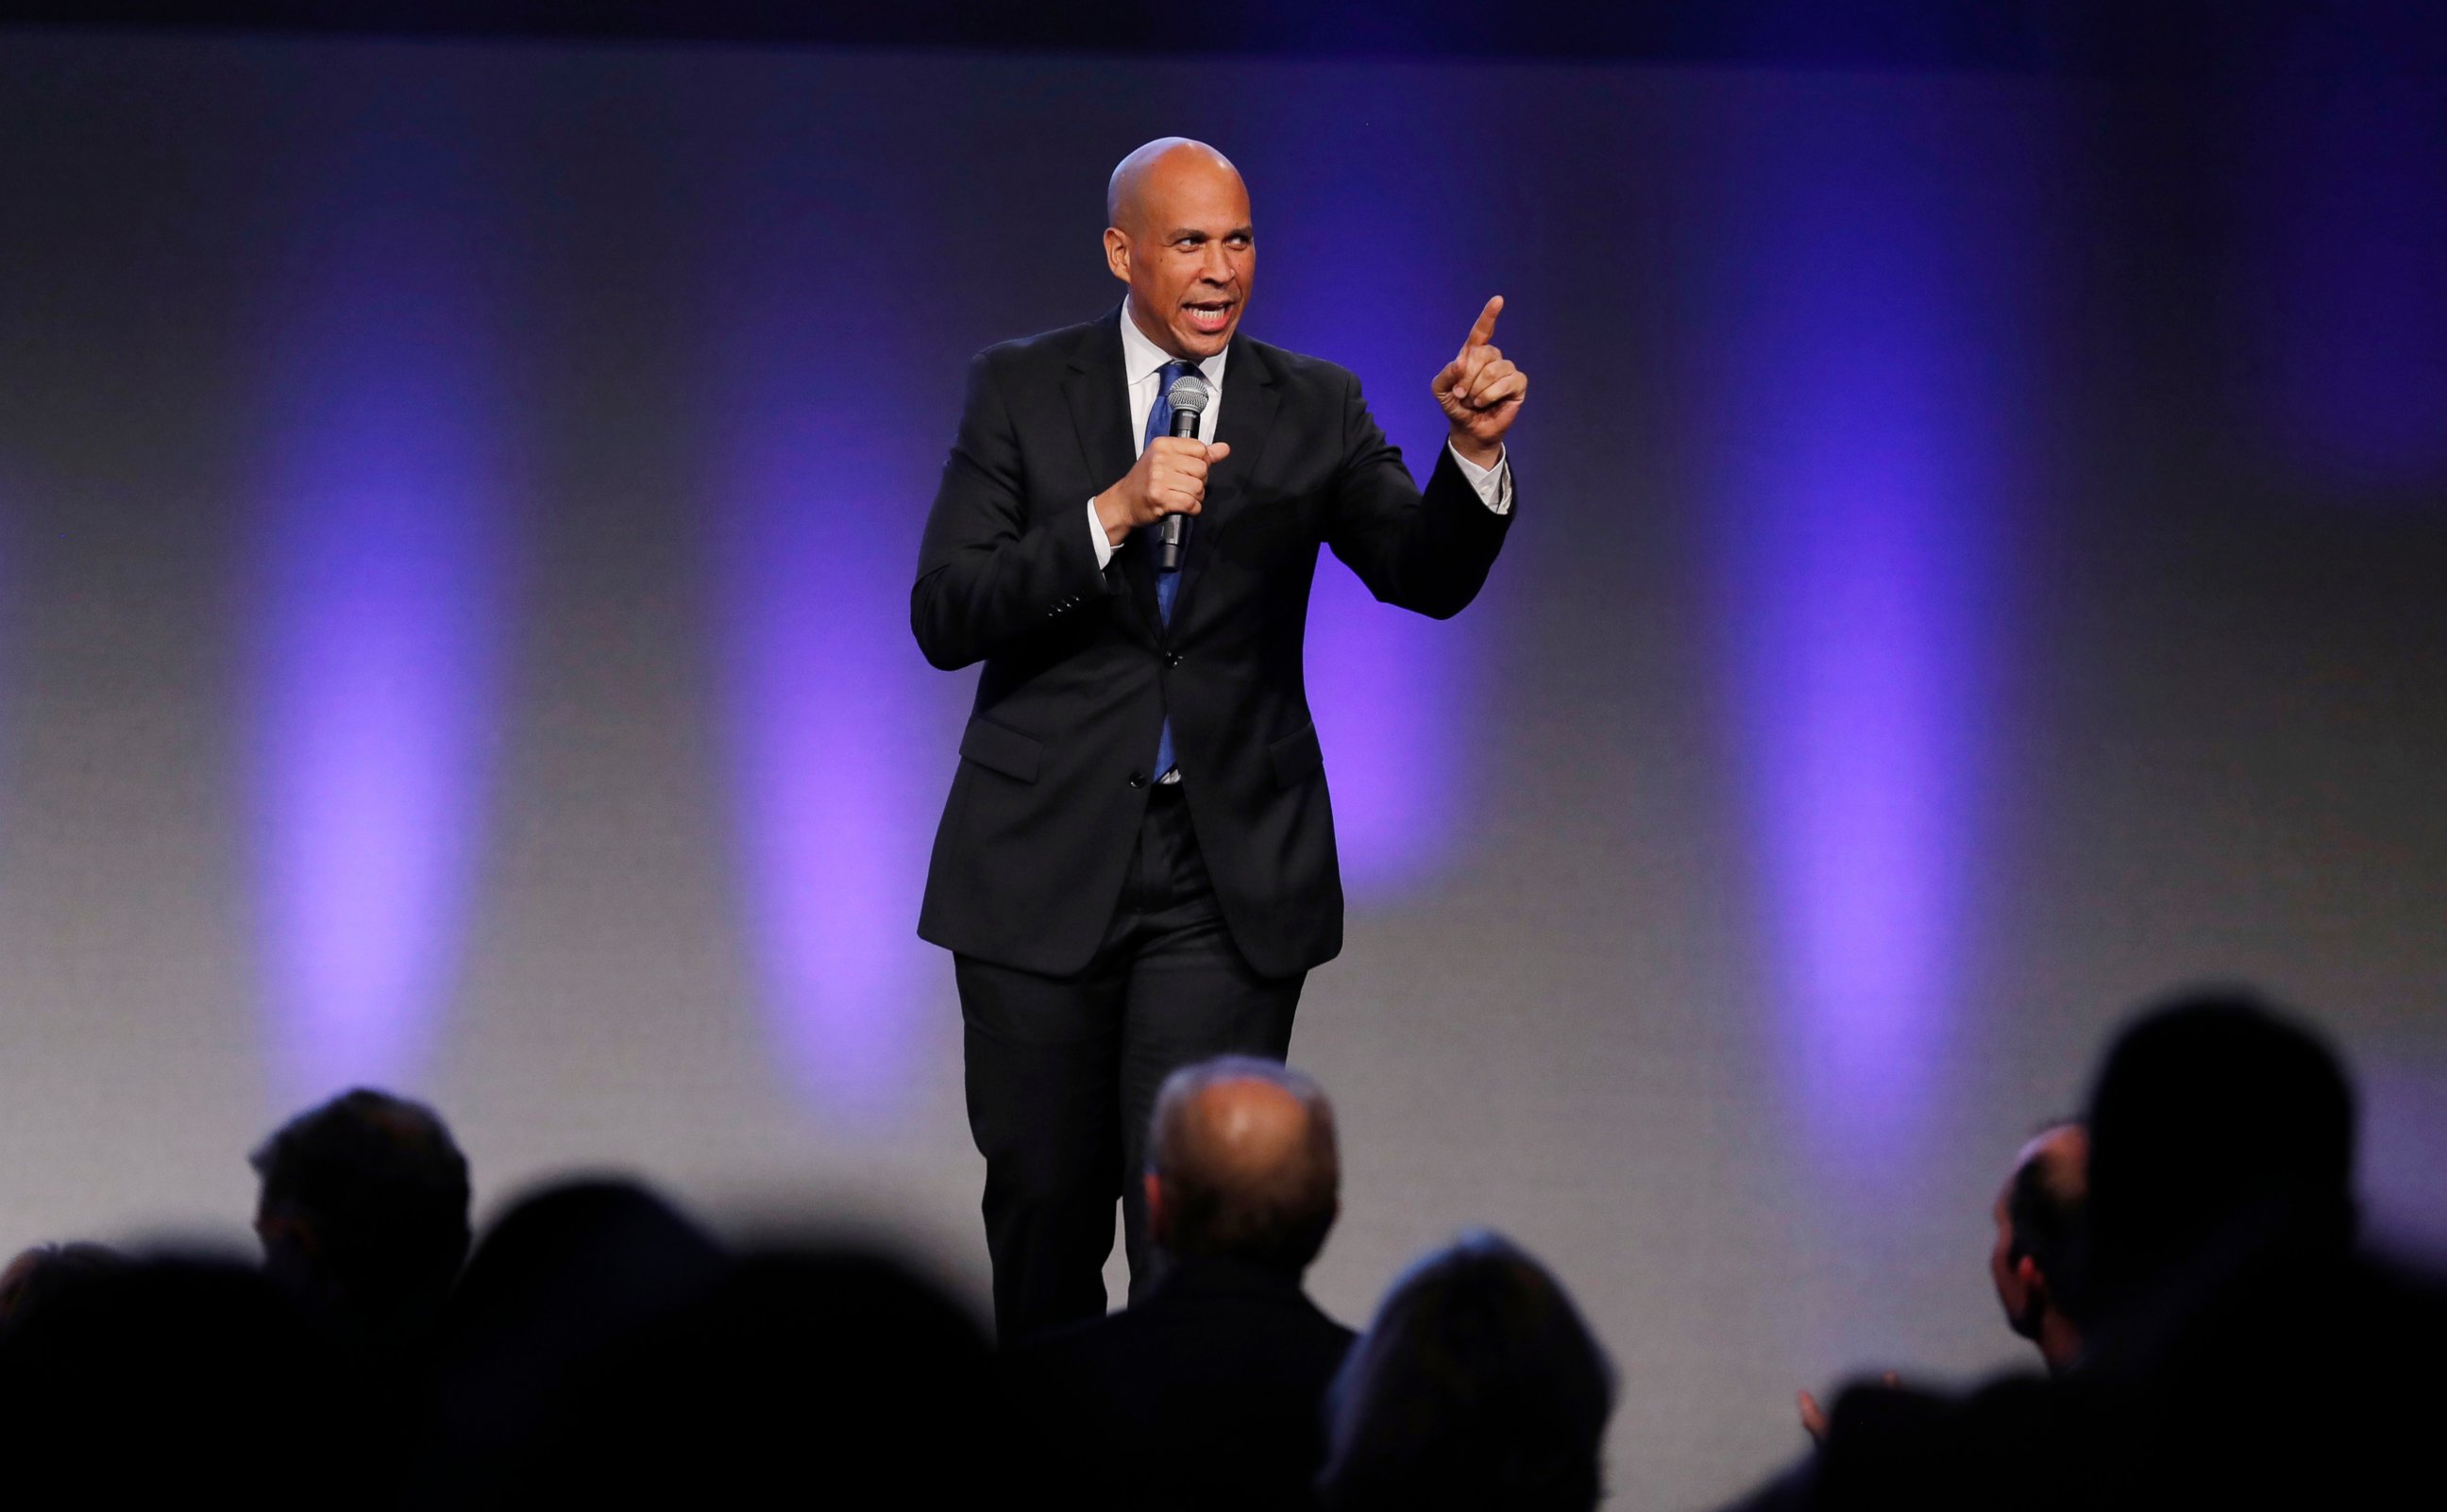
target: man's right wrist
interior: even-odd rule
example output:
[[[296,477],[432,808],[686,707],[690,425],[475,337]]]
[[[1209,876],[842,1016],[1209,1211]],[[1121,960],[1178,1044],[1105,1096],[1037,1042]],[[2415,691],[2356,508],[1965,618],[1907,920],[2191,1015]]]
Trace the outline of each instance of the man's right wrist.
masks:
[[[1110,494],[1100,494],[1091,499],[1091,503],[1100,527],[1104,530],[1109,546],[1117,549],[1127,540],[1129,531],[1127,514],[1123,514],[1117,522],[1109,501]]]

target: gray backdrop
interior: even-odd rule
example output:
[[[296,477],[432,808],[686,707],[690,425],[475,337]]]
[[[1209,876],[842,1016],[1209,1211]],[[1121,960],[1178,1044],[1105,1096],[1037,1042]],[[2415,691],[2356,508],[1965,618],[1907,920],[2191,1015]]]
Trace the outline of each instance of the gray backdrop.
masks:
[[[0,55],[0,1248],[51,1237],[245,1238],[249,1144],[303,1098],[375,1073],[438,1103],[472,1155],[484,1204],[569,1167],[641,1171],[724,1224],[881,1224],[982,1289],[949,960],[907,938],[917,877],[972,679],[925,670],[904,630],[906,574],[970,351],[1110,308],[1095,244],[1103,174],[1133,143],[1176,129],[1220,143],[1252,181],[1262,250],[1250,331],[1352,364],[1414,456],[1438,435],[1424,386],[1490,292],[1534,387],[1515,445],[1523,512],[1487,596],[1453,626],[1397,624],[1329,568],[1311,658],[1355,891],[1347,954],[1312,976],[1294,1047],[1342,1112],[1346,1208],[1313,1284],[1355,1325],[1405,1259],[1469,1224],[1500,1226],[1554,1265],[1622,1370],[1611,1465],[1621,1505],[1692,1506],[1735,1491],[1800,1448],[1791,1393],[1874,1365],[1955,1376],[2017,1362],[1982,1270],[1994,1185],[2032,1125],[2074,1106],[2102,1032],[2141,996],[2199,976],[2265,983],[2335,1033],[2363,1078],[2371,1207],[2396,1232],[2447,1239],[2447,159],[2429,85],[2399,80],[2115,83],[2014,76],[8,35]],[[305,1028],[361,951],[383,1024]],[[316,658],[373,624],[364,665]],[[376,732],[315,765],[324,729]]]

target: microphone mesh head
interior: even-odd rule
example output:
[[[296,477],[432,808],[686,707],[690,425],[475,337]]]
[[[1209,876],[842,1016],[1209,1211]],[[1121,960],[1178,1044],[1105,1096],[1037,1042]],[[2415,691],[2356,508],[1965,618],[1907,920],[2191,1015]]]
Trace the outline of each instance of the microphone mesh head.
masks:
[[[1202,415],[1211,399],[1211,387],[1202,375],[1193,370],[1177,378],[1167,392],[1167,403],[1174,411]]]

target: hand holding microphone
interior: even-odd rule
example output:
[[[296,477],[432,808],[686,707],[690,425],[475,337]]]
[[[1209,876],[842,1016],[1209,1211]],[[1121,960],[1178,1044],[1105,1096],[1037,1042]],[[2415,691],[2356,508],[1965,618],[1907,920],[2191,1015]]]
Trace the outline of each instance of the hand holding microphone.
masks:
[[[1097,516],[1112,544],[1118,546],[1136,528],[1162,520],[1166,529],[1158,551],[1173,553],[1175,560],[1158,562],[1160,570],[1176,570],[1185,517],[1201,512],[1210,466],[1230,455],[1229,444],[1205,444],[1196,439],[1196,427],[1212,393],[1205,379],[1192,372],[1176,381],[1167,397],[1172,406],[1171,434],[1151,440],[1129,473],[1095,500]]]

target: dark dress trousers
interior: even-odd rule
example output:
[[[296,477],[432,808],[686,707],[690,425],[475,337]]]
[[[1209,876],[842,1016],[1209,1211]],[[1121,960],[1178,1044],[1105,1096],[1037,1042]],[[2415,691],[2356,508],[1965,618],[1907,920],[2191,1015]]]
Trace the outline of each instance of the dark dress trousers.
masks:
[[[1160,616],[1151,554],[1133,541],[1097,567],[1087,501],[1129,473],[1135,457],[1118,311],[1093,322],[989,349],[971,364],[964,411],[925,529],[912,601],[912,630],[928,661],[946,671],[984,663],[934,848],[918,932],[958,955],[972,1130],[989,1166],[984,1212],[1004,1337],[1101,1310],[1115,1197],[1129,1189],[1154,1087],[1175,1064],[1229,1049],[1282,1056],[1302,973],[1339,951],[1343,903],[1322,757],[1305,694],[1302,634],[1319,545],[1330,546],[1383,601],[1443,618],[1467,607],[1486,578],[1509,523],[1482,501],[1445,447],[1423,492],[1368,413],[1354,375],[1334,365],[1236,335],[1224,366],[1217,440],[1229,444],[1192,528],[1170,623]],[[1152,783],[1160,727],[1170,714],[1180,784]],[[1148,1269],[1136,1202],[1128,1202],[1135,1293]]]
[[[1053,1332],[1009,1357],[1005,1381],[1041,1490],[1070,1505],[1142,1509],[1293,1509],[1315,1504],[1312,1484],[1326,1452],[1323,1398],[1356,1336],[1307,1299],[1295,1275],[1243,1261],[1217,1257],[1191,1261],[1167,1272],[1146,1299],[1122,1313]]]

